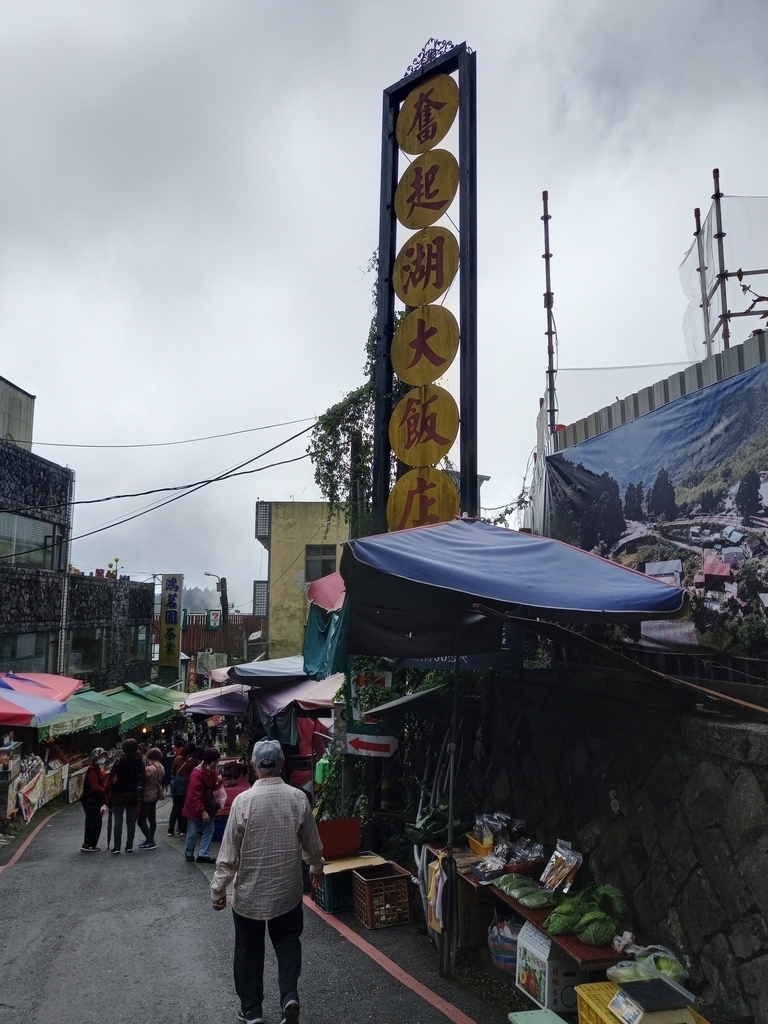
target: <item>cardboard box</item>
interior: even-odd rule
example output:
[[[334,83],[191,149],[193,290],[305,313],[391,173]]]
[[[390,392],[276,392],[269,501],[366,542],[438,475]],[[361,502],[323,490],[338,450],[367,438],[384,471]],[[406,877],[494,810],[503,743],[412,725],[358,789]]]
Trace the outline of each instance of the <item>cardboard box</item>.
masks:
[[[458,918],[458,946],[462,948],[482,946],[487,943],[488,929],[493,919],[495,902],[484,887],[476,889],[466,879],[459,875],[458,880],[457,906]],[[428,903],[428,926],[439,935],[442,931],[442,924],[435,919],[433,906]],[[433,859],[428,866],[428,890],[431,889],[433,875],[437,867],[438,861]]]
[[[576,985],[585,983],[588,979],[586,972],[580,971],[571,957],[554,944],[551,938],[527,922],[518,936],[516,986],[541,1008],[562,1011],[575,1011],[577,1007]]]

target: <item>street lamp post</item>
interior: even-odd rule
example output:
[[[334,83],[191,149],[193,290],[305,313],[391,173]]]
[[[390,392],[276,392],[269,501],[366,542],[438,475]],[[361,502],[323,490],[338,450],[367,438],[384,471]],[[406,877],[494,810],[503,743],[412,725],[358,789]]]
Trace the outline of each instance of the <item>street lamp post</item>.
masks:
[[[230,650],[229,623],[229,608],[226,577],[221,577],[214,573],[206,572],[203,574],[217,579],[217,589],[220,595],[220,600],[222,615],[222,633],[224,652],[228,662],[231,656]]]

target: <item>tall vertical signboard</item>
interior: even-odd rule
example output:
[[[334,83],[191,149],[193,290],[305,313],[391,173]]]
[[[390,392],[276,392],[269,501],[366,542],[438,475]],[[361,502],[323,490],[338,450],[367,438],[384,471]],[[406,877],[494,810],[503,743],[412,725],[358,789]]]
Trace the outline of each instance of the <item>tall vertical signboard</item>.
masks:
[[[478,515],[476,361],[476,131],[475,55],[466,46],[430,40],[404,78],[384,91],[377,312],[376,391],[373,484],[373,532],[378,533],[451,520],[460,512],[472,517]],[[460,438],[460,489],[436,466]],[[458,356],[460,372],[459,403],[438,381]],[[460,313],[458,319],[442,303],[458,276]],[[458,117],[458,157],[440,146]],[[411,389],[392,409],[393,373]],[[406,316],[394,332],[396,298],[404,305]],[[392,487],[393,456],[406,468]],[[458,194],[458,239],[450,211]],[[405,154],[405,171],[399,172],[400,153]],[[398,224],[403,235],[398,246]]]
[[[181,650],[183,583],[184,578],[182,574],[168,574],[161,577],[161,603],[159,645],[159,668],[161,677],[174,680],[178,678]]]

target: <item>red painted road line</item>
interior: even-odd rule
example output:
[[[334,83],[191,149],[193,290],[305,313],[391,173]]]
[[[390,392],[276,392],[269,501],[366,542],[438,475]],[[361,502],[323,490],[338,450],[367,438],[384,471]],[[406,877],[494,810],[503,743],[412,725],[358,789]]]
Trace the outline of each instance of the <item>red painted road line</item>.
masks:
[[[304,896],[303,901],[305,906],[313,911],[340,934],[368,956],[392,976],[441,1012],[454,1024],[477,1024],[474,1020],[421,983],[396,964],[392,960],[346,925],[319,909],[309,896]]]
[[[12,866],[17,862],[41,829],[50,822],[50,820],[60,812],[60,809],[51,814],[38,825],[22,844],[20,848],[16,851],[7,864],[0,866],[0,873],[7,868]]]

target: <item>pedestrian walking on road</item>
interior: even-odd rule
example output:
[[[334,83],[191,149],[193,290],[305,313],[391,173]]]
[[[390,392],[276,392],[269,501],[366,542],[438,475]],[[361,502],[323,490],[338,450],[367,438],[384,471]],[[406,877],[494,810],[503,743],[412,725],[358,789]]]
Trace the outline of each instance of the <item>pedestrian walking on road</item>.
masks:
[[[220,782],[216,763],[220,757],[219,752],[213,748],[209,748],[204,751],[201,763],[192,770],[183,809],[183,814],[187,821],[187,831],[185,849],[185,857],[188,862],[195,861],[195,847],[198,833],[201,834],[200,850],[196,860],[203,863],[216,863],[209,855],[209,851],[214,829],[214,818],[217,808],[214,791]]]
[[[250,789],[236,796],[232,804],[211,886],[213,909],[222,910],[227,906],[226,887],[234,878],[233,912],[235,931],[234,971],[235,987],[241,1005],[236,1018],[245,1024],[263,1024],[263,976],[266,929],[277,956],[282,1024],[299,1024],[298,980],[301,972],[302,954],[300,938],[303,928],[303,905],[302,858],[308,862],[314,887],[322,880],[324,867],[321,841],[306,795],[300,790],[286,785],[280,777],[284,760],[280,744],[275,740],[262,740],[253,747],[252,762],[258,778]]]
[[[126,852],[132,852],[138,805],[142,802],[145,779],[145,768],[142,758],[138,752],[138,741],[134,738],[128,738],[122,744],[123,753],[112,768],[109,779],[111,802],[114,815],[114,836],[112,854],[119,854],[122,836],[123,817],[126,822]]]
[[[171,785],[172,807],[168,824],[168,835],[173,836],[175,827],[178,826],[178,835],[186,835],[187,827],[186,819],[183,814],[183,809],[192,770],[198,765],[199,761],[196,756],[194,743],[190,743],[185,746],[176,743],[176,755],[172,769]]]
[[[138,825],[145,838],[144,842],[139,845],[138,850],[151,850],[156,849],[155,837],[156,825],[156,809],[158,800],[163,796],[163,782],[165,770],[162,761],[162,752],[159,748],[153,747],[147,753],[147,763],[145,767],[145,781],[142,800],[138,817]]]
[[[85,776],[81,801],[85,814],[85,827],[83,843],[81,847],[81,852],[99,852],[98,843],[102,827],[102,811],[105,801],[106,774],[103,767],[106,760],[106,753],[103,747],[97,747],[92,751],[90,763]]]

